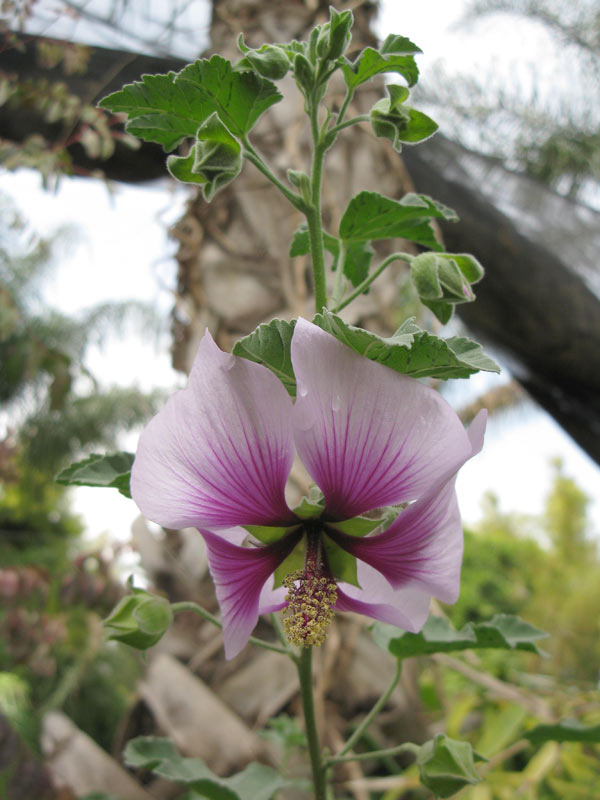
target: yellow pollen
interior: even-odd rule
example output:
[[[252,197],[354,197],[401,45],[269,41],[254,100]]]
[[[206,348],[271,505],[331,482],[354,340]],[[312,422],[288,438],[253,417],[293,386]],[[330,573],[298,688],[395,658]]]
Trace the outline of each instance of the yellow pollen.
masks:
[[[301,647],[318,646],[324,642],[328,628],[334,615],[333,608],[337,599],[337,587],[333,579],[323,576],[318,576],[310,571],[296,571],[286,577],[282,584],[289,590],[286,596],[287,607],[282,610],[284,629],[288,640],[293,644]]]

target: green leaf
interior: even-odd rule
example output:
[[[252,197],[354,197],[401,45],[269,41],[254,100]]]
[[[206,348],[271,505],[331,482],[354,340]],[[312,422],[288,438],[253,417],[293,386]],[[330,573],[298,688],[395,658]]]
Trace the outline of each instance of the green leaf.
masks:
[[[203,193],[206,201],[210,202],[216,192],[235,179],[241,171],[243,162],[240,143],[229,132],[220,120],[215,111],[199,128],[196,135],[196,141],[187,157],[169,156],[167,160],[167,169],[177,179],[184,182],[199,183],[203,185]]]
[[[543,655],[536,642],[548,635],[516,616],[503,614],[497,614],[490,621],[481,623],[469,623],[457,632],[447,619],[431,615],[428,619],[420,633],[416,634],[400,631],[392,626],[376,623],[374,627],[374,638],[381,647],[400,659],[436,653],[488,648],[512,650],[524,650]]]
[[[177,84],[190,83],[198,88],[207,105],[211,106],[209,113],[216,111],[222,121],[234,135],[243,136],[250,131],[260,116],[272,105],[281,100],[282,96],[272,82],[251,72],[236,72],[230,62],[221,56],[215,54],[210,60],[200,59],[184,68],[177,76]]]
[[[120,451],[109,455],[93,454],[82,461],[72,464],[67,468],[60,472],[56,479],[58,483],[65,485],[106,487],[117,488],[122,495],[131,498],[129,484],[131,469],[134,459],[134,454]]]
[[[533,744],[536,745],[549,741],[554,741],[561,742],[572,741],[594,743],[600,743],[600,724],[592,725],[587,726],[577,719],[570,719],[568,718],[553,724],[541,724],[525,732],[524,736]]]
[[[264,365],[270,369],[282,382],[289,394],[294,397],[296,393],[296,383],[291,360],[291,342],[295,325],[295,320],[288,322],[280,319],[276,319],[267,324],[261,324],[249,335],[236,342],[232,350],[233,354]]]
[[[428,788],[438,797],[446,798],[453,795],[465,786],[477,784],[481,780],[475,769],[474,754],[470,743],[453,740],[443,734],[438,734],[434,739],[427,742],[421,746],[417,756],[417,763],[419,770],[421,783]]]
[[[241,32],[238,38],[238,47],[245,56],[233,67],[237,71],[244,69],[252,69],[259,75],[270,80],[278,80],[283,78],[290,69],[291,63],[285,48],[279,45],[264,44],[259,49],[254,49],[248,48],[245,44],[243,35]]]
[[[389,97],[379,100],[371,109],[369,113],[371,125],[376,136],[386,138],[391,141],[397,152],[401,152],[403,143],[413,144],[430,138],[437,130],[439,126],[429,116],[403,104],[409,95],[409,90],[397,84],[391,84],[386,87]]]
[[[382,55],[397,54],[405,55],[422,53],[422,50],[408,38],[399,35],[389,34],[380,47],[379,51]]]
[[[362,191],[351,200],[340,222],[339,235],[343,240],[370,240],[400,237],[413,241],[435,250],[442,249],[435,236],[429,220],[439,218],[449,221],[458,221],[455,212],[425,195],[406,194],[400,202],[374,192]]]
[[[247,71],[235,72],[230,62],[216,54],[209,60],[198,60],[184,68],[181,72],[164,75],[144,75],[141,82],[135,82],[102,99],[99,105],[116,113],[123,112],[128,114],[127,132],[146,140],[160,143],[166,151],[171,151],[185,138],[194,136],[202,123],[215,112],[232,133],[241,137],[249,132],[262,113],[283,98],[274,84],[253,72]]]
[[[291,784],[269,767],[255,763],[249,765],[241,772],[236,775],[226,778],[217,777],[200,758],[181,757],[170,739],[157,737],[139,737],[128,742],[123,755],[126,765],[130,767],[148,769],[160,777],[185,784],[199,797],[205,797],[211,800],[271,800],[276,793]]]
[[[308,232],[308,228],[306,224],[302,224],[294,233],[289,253],[291,258],[309,254],[310,252],[310,241]],[[325,231],[323,232],[324,248],[336,258],[339,252],[339,240]]]
[[[419,70],[412,54],[402,55],[390,52],[391,51],[381,52],[367,46],[359,55],[353,63],[347,61],[342,64],[342,70],[346,84],[350,89],[354,89],[376,75],[383,73],[397,73],[402,75],[410,87],[417,83],[419,75]],[[411,50],[411,54],[420,50]]]
[[[466,378],[478,371],[500,372],[499,367],[483,353],[481,346],[467,339],[459,337],[444,340],[418,328],[410,318],[393,336],[385,338],[366,330],[349,325],[338,316],[327,311],[312,318],[314,323],[360,354],[393,370],[415,378],[432,377],[441,379],[458,378]]]
[[[344,253],[344,262],[342,267],[345,276],[349,279],[353,286],[358,286],[368,275],[372,259],[375,252],[368,241],[357,241],[347,243]]]
[[[102,99],[98,105],[115,113],[128,113],[129,119],[126,128],[128,132],[146,141],[156,142],[162,145],[165,151],[171,151],[185,138],[195,136],[197,128],[214,110],[211,104],[194,84],[187,82],[177,83],[177,73],[171,72],[165,75],[143,75],[141,81],[126,85],[120,90]]]

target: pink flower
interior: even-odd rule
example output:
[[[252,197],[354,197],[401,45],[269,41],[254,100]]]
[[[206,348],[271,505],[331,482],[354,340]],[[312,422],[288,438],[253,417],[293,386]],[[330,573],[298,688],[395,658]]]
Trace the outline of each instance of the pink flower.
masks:
[[[196,527],[204,537],[223,621],[226,656],[232,658],[244,647],[261,614],[288,607],[288,627],[293,641],[317,644],[333,610],[358,612],[416,633],[427,619],[431,595],[451,604],[458,597],[463,536],[454,483],[458,469],[482,448],[486,414],[480,411],[467,433],[455,412],[435,390],[359,355],[319,327],[299,318],[293,335],[291,355],[297,382],[297,399],[293,402],[278,379],[266,367],[220,351],[207,331],[200,345],[186,388],[174,394],[142,433],[132,472],[131,489],[136,503],[148,518],[168,528]],[[324,510],[318,519],[301,520],[285,501],[285,487],[296,451],[324,496]],[[408,504],[385,531],[362,536],[340,530],[339,523],[378,508]],[[293,573],[282,586],[274,587],[273,572],[299,547],[304,547],[304,568]],[[241,526],[273,526],[270,543],[260,542]],[[344,561],[356,566],[354,580],[338,566]]]

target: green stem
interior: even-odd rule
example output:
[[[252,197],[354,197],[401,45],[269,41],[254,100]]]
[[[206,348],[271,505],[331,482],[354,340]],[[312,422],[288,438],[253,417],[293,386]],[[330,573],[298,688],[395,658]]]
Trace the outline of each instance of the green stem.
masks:
[[[343,271],[345,256],[345,249],[344,240],[339,240],[339,250],[335,265],[336,273],[333,295],[332,301],[334,306],[337,306],[340,301],[342,295],[344,271]]]
[[[313,776],[314,800],[327,800],[327,791],[326,772],[321,757],[320,746],[315,714],[312,679],[312,646],[302,648],[297,664],[305,723],[305,727]]]
[[[314,150],[311,173],[311,207],[305,211],[308,228],[314,284],[315,302],[315,312],[320,313],[327,305],[327,296],[321,210],[321,196],[323,172],[323,163],[326,149],[322,142],[318,124],[318,106],[311,101],[310,118]]]
[[[330,129],[329,134],[332,135],[336,135],[342,130],[350,126],[357,124],[361,122],[368,122],[370,119],[369,115],[364,114],[353,117],[345,122],[338,123]]]
[[[182,601],[171,604],[171,609],[174,614],[185,611],[191,611],[197,614],[210,623],[221,629],[223,628],[222,622],[215,616],[199,605],[191,601]],[[295,656],[291,650],[287,648],[285,649],[279,646],[255,637],[251,636],[248,641],[256,646],[291,657],[295,660]]]
[[[403,260],[409,263],[416,257],[408,253],[398,252],[389,256],[364,280],[342,301],[335,306],[334,311],[338,312],[347,306],[357,297],[365,291],[385,269],[389,264],[396,260]]]
[[[266,177],[273,183],[292,205],[303,213],[307,211],[306,205],[302,197],[290,189],[278,179],[262,159],[245,137],[242,143],[244,147],[243,155],[248,160]]]
[[[416,756],[420,749],[419,745],[413,743],[407,742],[392,748],[368,752],[364,753],[330,757],[326,759],[325,763],[327,767],[335,764],[353,761],[357,761],[382,758],[398,755],[404,753],[411,753]]]
[[[342,105],[338,114],[336,122],[336,127],[341,124],[347,110],[352,99],[354,95],[354,89],[347,88],[347,92]]]
[[[390,684],[374,705],[371,710],[352,734],[338,754],[328,761],[332,763],[346,755],[360,739],[361,737],[387,702],[397,685],[401,675],[402,661],[398,659],[394,676]]]

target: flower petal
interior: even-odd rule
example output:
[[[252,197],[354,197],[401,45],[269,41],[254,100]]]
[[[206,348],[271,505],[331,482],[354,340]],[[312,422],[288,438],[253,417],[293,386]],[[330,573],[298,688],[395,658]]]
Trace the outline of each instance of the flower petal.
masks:
[[[411,632],[418,632],[424,624],[429,614],[430,594],[417,586],[408,585],[396,590],[392,589],[382,575],[365,563],[358,562],[358,578],[362,588],[347,584],[338,584],[338,594],[335,610],[355,612],[396,626]]]
[[[298,384],[298,394],[293,413],[295,442],[301,459],[324,494],[329,515],[338,519],[346,519],[376,508],[417,499],[450,478],[471,454],[472,446],[465,430],[457,415],[439,393],[416,380],[395,372],[358,354],[329,334],[305,320],[298,319],[292,342],[292,360]]]
[[[207,331],[201,342],[186,388],[174,394],[142,433],[132,471],[131,484],[132,496],[146,517],[166,527],[224,527],[240,524],[263,524],[284,523],[291,518],[284,496],[284,488],[295,455],[290,422],[291,401],[279,380],[264,366],[221,352]]]
[[[368,564],[384,576],[392,588],[397,589],[409,583],[419,586],[445,603],[454,603],[458,597],[460,586],[460,573],[463,550],[463,529],[454,485],[456,474],[446,484],[435,490],[429,495],[408,506],[383,533],[365,537],[350,536],[329,527],[326,532],[336,543],[358,559]],[[487,412],[483,409],[474,419],[467,433],[471,448],[471,457],[479,452],[483,444]]]
[[[202,529],[201,533],[207,545],[209,566],[216,590],[216,595],[221,610],[226,658],[231,659],[242,650],[256,625],[260,614],[282,607],[283,603],[280,590],[274,591],[268,580],[277,567],[289,554],[298,541],[300,534],[294,533],[272,545],[253,548],[239,546],[226,539],[215,533]]]
[[[463,532],[453,478],[440,490],[429,497],[414,503],[404,510],[383,533],[362,538],[341,533],[329,527],[327,534],[340,546],[357,558],[371,566],[384,576],[392,588],[397,589],[407,584],[418,585],[444,602],[453,603],[458,598],[463,547]]]

